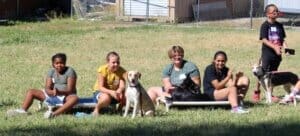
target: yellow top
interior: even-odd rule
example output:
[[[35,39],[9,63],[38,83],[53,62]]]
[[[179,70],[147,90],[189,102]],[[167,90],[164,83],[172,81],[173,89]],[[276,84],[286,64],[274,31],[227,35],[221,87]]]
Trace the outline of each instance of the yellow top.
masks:
[[[126,70],[124,68],[120,67],[119,68],[116,72],[113,72],[109,71],[108,66],[107,64],[100,66],[97,71],[99,73],[103,76],[106,81],[104,84],[104,87],[108,88],[106,89],[116,90],[119,86],[120,81],[121,79],[125,81],[125,80],[123,76],[124,73],[126,73]],[[95,83],[93,91],[100,91],[99,88],[99,82],[97,77],[96,83]]]

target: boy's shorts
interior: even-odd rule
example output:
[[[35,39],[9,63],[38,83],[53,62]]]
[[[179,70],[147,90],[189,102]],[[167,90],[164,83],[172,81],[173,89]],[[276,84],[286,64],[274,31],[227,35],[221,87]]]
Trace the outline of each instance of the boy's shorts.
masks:
[[[262,67],[265,72],[277,71],[280,64],[281,60],[277,60],[271,59],[262,58]]]
[[[48,105],[53,105],[54,106],[58,104],[63,104],[65,101],[65,95],[57,96],[50,96],[44,91],[46,90],[42,90],[46,98],[45,97],[44,103],[46,103]],[[75,94],[70,94],[73,95],[77,95]]]
[[[103,93],[99,91],[95,91],[93,94],[94,101],[97,103],[99,98],[101,95],[102,93],[103,95]],[[112,97],[111,98],[111,104],[117,104],[120,102],[118,101]]]

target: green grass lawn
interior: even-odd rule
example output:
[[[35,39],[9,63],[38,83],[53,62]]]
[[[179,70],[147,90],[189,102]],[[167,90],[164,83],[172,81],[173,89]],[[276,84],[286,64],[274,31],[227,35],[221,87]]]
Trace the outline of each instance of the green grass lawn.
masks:
[[[259,60],[261,44],[258,38],[258,25],[252,30],[244,29],[234,26],[220,27],[223,25],[203,25],[184,27],[177,25],[140,25],[127,23],[65,20],[51,20],[50,22],[32,23],[20,23],[10,26],[0,26],[0,117],[0,135],[76,135],[120,135],[124,136],[139,135],[247,135],[295,135],[300,132],[300,106],[285,106],[276,104],[266,105],[263,100],[260,104],[251,104],[250,99],[256,80],[251,71],[251,66]],[[163,112],[163,107],[159,108],[157,116],[153,118],[148,117],[144,118],[138,117],[134,119],[124,118],[116,114],[105,114],[95,118],[76,118],[70,115],[65,115],[49,120],[43,118],[43,111],[37,111],[37,102],[30,109],[31,115],[12,118],[8,118],[4,115],[8,109],[20,107],[26,91],[31,88],[43,88],[46,74],[51,65],[51,56],[59,51],[67,54],[68,58],[67,64],[75,69],[78,75],[77,87],[79,96],[84,97],[91,96],[91,90],[96,78],[96,69],[105,62],[105,56],[110,51],[117,51],[121,57],[121,65],[128,70],[139,70],[142,74],[141,82],[145,88],[162,85],[161,80],[161,73],[164,66],[170,62],[167,56],[167,50],[174,44],[181,45],[185,50],[185,58],[195,63],[199,68],[202,76],[205,67],[212,62],[212,57],[217,50],[225,50],[228,54],[229,60],[227,65],[235,71],[244,71],[251,81],[250,89],[246,99],[246,105],[250,112],[246,115],[239,115],[231,114],[227,108],[196,108],[180,109],[174,108],[168,113]],[[288,70],[300,74],[299,55],[284,57],[280,67],[281,70]],[[292,29],[287,29],[287,41],[290,48],[296,49],[296,55],[300,49],[300,31]],[[282,96],[284,92],[282,86],[275,89],[274,94]]]

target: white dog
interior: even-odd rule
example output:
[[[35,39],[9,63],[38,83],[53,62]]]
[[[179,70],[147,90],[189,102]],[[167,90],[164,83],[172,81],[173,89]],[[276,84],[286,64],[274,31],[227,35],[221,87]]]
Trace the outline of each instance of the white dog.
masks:
[[[139,72],[135,71],[128,71],[127,78],[128,85],[127,86],[125,94],[126,100],[126,104],[125,111],[123,116],[126,117],[128,113],[130,106],[134,106],[133,107],[132,119],[133,117],[134,119],[139,109],[142,117],[145,111],[145,115],[150,115],[154,116],[154,111],[155,109],[153,103],[150,98],[147,94],[145,90],[139,82],[141,75]]]

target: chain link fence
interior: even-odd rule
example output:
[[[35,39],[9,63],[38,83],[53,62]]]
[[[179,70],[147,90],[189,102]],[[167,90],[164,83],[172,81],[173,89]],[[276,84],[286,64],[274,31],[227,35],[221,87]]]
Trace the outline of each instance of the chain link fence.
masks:
[[[76,17],[82,19],[103,19],[104,17],[111,16],[124,17],[130,18],[128,21],[145,19],[146,20],[156,18],[168,18],[163,20],[167,20],[172,17],[172,20],[168,22],[176,22],[181,18],[188,19],[188,21],[199,21],[212,20],[225,19],[245,17],[254,17],[263,16],[263,9],[264,1],[260,0],[184,0],[180,1],[172,0],[72,0],[72,7],[71,16]]]
[[[108,16],[114,16],[115,6],[115,4],[116,0],[72,0],[72,7],[71,16],[74,17],[81,19],[95,19],[100,20]]]

